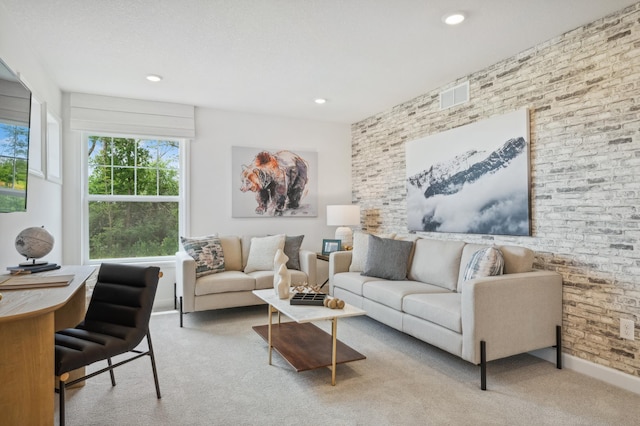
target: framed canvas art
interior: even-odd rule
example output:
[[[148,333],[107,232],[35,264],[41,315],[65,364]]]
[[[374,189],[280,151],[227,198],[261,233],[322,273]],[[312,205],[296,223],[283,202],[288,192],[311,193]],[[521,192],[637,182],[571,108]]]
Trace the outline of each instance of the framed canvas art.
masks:
[[[517,111],[464,126],[409,142],[406,146],[407,220],[409,230],[416,231],[526,236],[530,234],[529,120],[528,109],[522,109]]]
[[[245,217],[317,217],[317,153],[293,150],[280,150],[243,147],[232,147],[232,217],[240,218]]]

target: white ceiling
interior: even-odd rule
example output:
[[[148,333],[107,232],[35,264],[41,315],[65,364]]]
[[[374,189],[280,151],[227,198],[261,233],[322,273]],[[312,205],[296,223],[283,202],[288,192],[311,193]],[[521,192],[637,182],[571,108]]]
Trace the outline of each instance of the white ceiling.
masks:
[[[635,3],[637,0],[13,0],[0,0],[8,14],[25,33],[47,71],[62,90],[174,102],[221,109],[347,123],[356,122],[516,54],[528,48]],[[464,11],[468,17],[462,25],[450,28],[440,21],[444,14],[454,10]],[[148,73],[163,75],[164,81],[155,84],[144,79]],[[317,97],[328,98],[326,105],[316,105],[313,101]]]

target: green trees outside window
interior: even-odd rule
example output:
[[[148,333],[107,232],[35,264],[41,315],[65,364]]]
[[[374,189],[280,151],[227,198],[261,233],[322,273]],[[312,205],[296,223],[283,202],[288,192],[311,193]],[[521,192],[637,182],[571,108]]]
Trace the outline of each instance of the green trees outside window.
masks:
[[[180,153],[179,142],[173,141],[95,136],[88,136],[88,200],[89,222],[89,259],[151,257],[173,255],[178,249],[180,178]]]
[[[4,123],[0,123],[0,212],[24,211],[25,207],[28,170],[28,156],[29,128],[24,126],[14,125]]]

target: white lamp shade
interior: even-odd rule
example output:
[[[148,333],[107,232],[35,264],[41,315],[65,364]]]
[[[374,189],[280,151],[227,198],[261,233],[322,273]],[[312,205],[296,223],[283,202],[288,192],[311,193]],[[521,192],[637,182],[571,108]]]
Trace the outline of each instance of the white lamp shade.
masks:
[[[351,226],[360,224],[360,207],[357,205],[327,205],[327,226]]]
[[[343,249],[347,246],[352,246],[352,230],[347,226],[360,225],[360,207],[357,205],[327,205],[327,226],[338,226],[334,237],[342,241]]]

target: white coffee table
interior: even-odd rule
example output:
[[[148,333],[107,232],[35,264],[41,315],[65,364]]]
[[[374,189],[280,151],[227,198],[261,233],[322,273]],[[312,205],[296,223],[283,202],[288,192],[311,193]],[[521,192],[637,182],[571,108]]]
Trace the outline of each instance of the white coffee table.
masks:
[[[337,328],[338,318],[362,315],[367,313],[363,310],[348,304],[342,309],[332,309],[322,306],[300,305],[291,305],[288,298],[283,300],[278,297],[273,289],[255,290],[252,292],[269,305],[268,314],[268,325],[256,326],[252,328],[268,342],[269,350],[269,366],[272,360],[272,349],[276,350],[297,372],[330,366],[332,371],[332,385],[336,384],[336,365],[357,360],[365,359],[366,357],[343,343],[337,340]],[[330,335],[310,322],[328,320],[332,322],[332,334]],[[280,322],[280,313],[292,319],[295,322]],[[278,312],[278,324],[273,325],[272,314]]]

